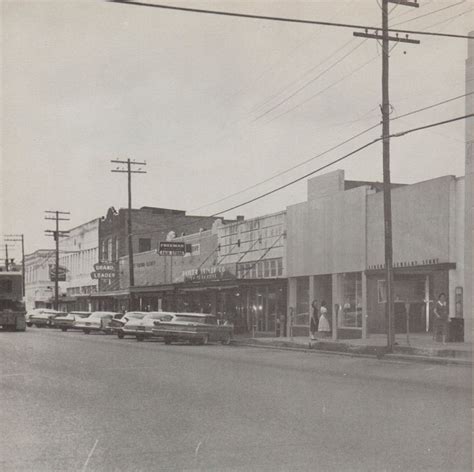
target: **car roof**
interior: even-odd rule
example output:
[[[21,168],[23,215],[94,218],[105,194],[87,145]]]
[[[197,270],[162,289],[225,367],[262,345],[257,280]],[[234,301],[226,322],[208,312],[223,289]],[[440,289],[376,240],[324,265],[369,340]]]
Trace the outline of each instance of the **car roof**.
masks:
[[[93,312],[87,311],[72,311],[68,313],[72,314],[90,314]]]
[[[95,311],[90,314],[95,314],[112,315],[117,315],[122,313],[107,311]]]

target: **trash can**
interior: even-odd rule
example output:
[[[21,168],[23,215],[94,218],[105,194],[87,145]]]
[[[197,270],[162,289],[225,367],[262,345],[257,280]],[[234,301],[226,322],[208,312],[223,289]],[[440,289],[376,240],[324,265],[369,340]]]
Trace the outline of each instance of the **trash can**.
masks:
[[[464,342],[464,318],[451,318],[449,322],[448,329],[448,342]]]

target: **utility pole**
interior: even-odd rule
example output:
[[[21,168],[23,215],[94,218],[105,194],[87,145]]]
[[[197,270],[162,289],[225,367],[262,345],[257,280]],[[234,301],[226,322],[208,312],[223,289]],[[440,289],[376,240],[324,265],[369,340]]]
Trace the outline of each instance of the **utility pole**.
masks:
[[[9,269],[9,261],[8,248],[8,244],[5,244],[5,269],[7,273]]]
[[[54,309],[58,311],[59,303],[59,241],[60,237],[65,237],[69,235],[69,231],[59,231],[59,221],[68,221],[71,219],[64,215],[70,215],[70,212],[60,212],[62,211],[45,211],[46,214],[54,214],[54,217],[46,216],[45,217],[46,220],[55,220],[55,230],[46,230],[46,235],[53,236],[56,244],[55,253],[55,275],[54,279],[55,285],[55,298]]]
[[[129,266],[129,285],[130,289],[129,296],[129,310],[134,310],[134,297],[131,289],[134,285],[134,271],[133,252],[132,229],[132,197],[131,176],[135,173],[147,173],[143,170],[141,168],[136,170],[132,169],[132,165],[138,165],[145,166],[147,162],[137,162],[129,158],[126,160],[111,160],[111,162],[122,165],[126,165],[126,168],[122,168],[118,167],[110,172],[127,173],[128,181],[128,213],[127,224],[128,244]]]
[[[24,239],[24,234],[9,234],[4,236],[4,241],[9,242],[21,242],[22,262],[22,274],[23,292],[23,296],[25,296],[25,260]]]
[[[404,43],[419,44],[421,41],[409,39],[407,34],[404,38],[399,37],[399,33],[394,36],[390,36],[388,29],[389,16],[388,7],[389,3],[418,8],[419,6],[417,0],[412,1],[402,0],[382,0],[382,23],[381,36],[378,29],[373,33],[369,33],[367,29],[365,33],[353,32],[354,36],[375,39],[382,42],[382,103],[381,107],[382,117],[383,167],[383,176],[384,226],[385,252],[386,298],[387,344],[387,350],[391,352],[395,343],[394,303],[393,298],[393,254],[392,231],[391,190],[390,163],[390,111],[389,88],[389,67],[390,41],[394,41],[398,43]]]

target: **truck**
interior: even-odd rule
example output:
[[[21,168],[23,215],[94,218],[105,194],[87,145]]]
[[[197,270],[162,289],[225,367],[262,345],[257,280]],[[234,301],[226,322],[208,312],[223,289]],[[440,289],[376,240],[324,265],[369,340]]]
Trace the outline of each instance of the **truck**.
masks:
[[[26,329],[25,306],[23,300],[23,287],[22,274],[19,272],[10,272],[0,272],[0,327],[5,331],[25,331]]]

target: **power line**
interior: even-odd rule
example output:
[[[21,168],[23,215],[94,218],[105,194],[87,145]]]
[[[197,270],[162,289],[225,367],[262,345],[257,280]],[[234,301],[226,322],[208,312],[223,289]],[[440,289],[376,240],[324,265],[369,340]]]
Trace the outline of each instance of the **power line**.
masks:
[[[247,205],[263,198],[279,191],[296,183],[309,177],[314,174],[348,158],[349,157],[369,147],[378,142],[383,140],[383,137],[379,137],[357,148],[341,157],[330,162],[308,173],[289,182],[242,203],[231,207],[211,215],[211,217],[219,216],[225,213]],[[433,123],[419,127],[406,130],[392,134],[388,137],[392,138],[401,137],[411,133],[435,127],[466,119],[474,116],[474,113],[469,114],[442,121]]]
[[[453,22],[455,19],[460,17],[463,16],[468,13],[472,13],[473,9],[468,9],[470,10],[466,10],[458,14],[440,21],[436,23],[430,25],[424,28],[424,30],[438,26],[442,24],[449,23]]]
[[[304,100],[298,103],[292,107],[278,114],[266,122],[267,124],[291,112],[310,101],[341,82],[355,74],[379,57],[375,56],[370,59],[358,67],[342,77],[338,80],[332,83],[323,89],[310,96]]]
[[[319,67],[332,58],[340,51],[342,50],[351,43],[354,42],[354,38],[352,38],[343,45],[333,52],[320,62],[317,65],[313,66],[299,77],[298,79],[294,80],[290,83],[284,87],[278,90],[277,92],[266,99],[258,105],[253,108],[255,111],[262,107],[271,101],[283,92],[284,92],[290,88],[295,84],[308,75],[319,68]]]
[[[262,118],[274,110],[282,105],[313,83],[325,74],[331,70],[354,52],[366,42],[364,41],[360,42],[343,56],[315,77],[308,81],[297,89],[292,93],[282,100],[255,118],[254,121],[256,121]]]
[[[337,27],[354,29],[373,30],[380,30],[380,27],[375,27],[368,25],[362,25],[333,22],[282,17],[269,16],[225,11],[191,8],[160,4],[148,3],[138,1],[126,0],[104,0],[110,3],[115,3],[129,5],[155,8],[169,10],[184,12],[222,16],[264,20],[271,21],[318,25],[325,26]],[[447,33],[442,33],[396,29],[388,29],[389,32],[411,34],[415,34],[431,36],[437,36],[466,39],[474,39],[472,36]]]
[[[381,125],[377,123],[371,126],[324,151],[293,166],[275,174],[270,177],[256,183],[220,199],[191,210],[191,212],[197,211],[207,207],[221,202],[255,188],[302,166],[337,149]],[[441,101],[434,104],[410,111],[399,116],[392,118],[392,121],[408,116],[425,111],[427,110],[465,97],[474,94],[474,92],[463,94],[447,99]]]
[[[449,5],[444,7],[427,13],[410,18],[394,24],[391,26],[396,26],[410,22],[422,18],[432,15],[445,10],[450,9],[459,5],[463,4],[467,0],[463,0],[459,2],[451,5]]]

